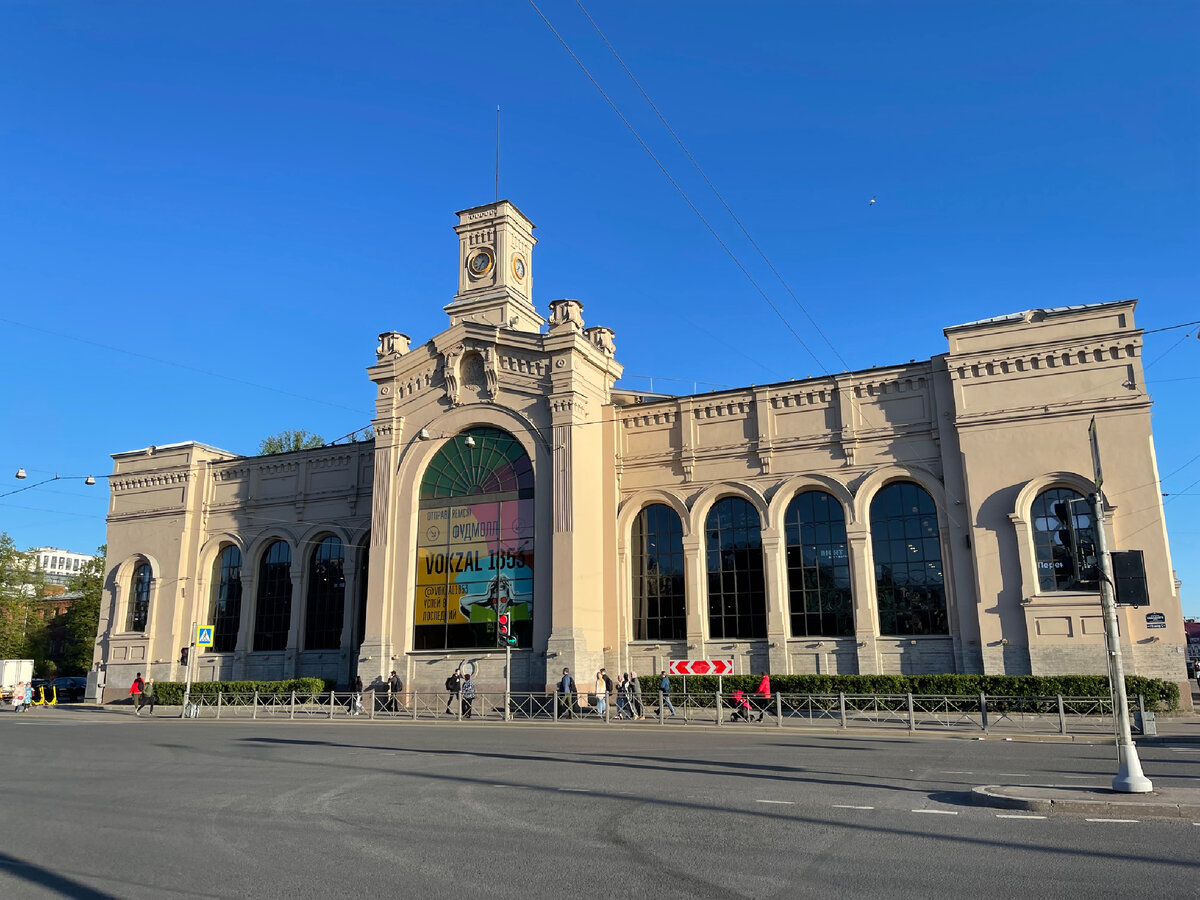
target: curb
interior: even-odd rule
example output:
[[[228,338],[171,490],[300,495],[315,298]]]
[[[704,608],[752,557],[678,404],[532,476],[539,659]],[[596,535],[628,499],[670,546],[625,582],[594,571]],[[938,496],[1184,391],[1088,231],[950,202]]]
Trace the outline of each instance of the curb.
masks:
[[[1076,814],[1126,816],[1135,816],[1151,818],[1187,818],[1200,821],[1200,803],[1174,803],[1164,800],[1136,800],[1124,801],[1103,799],[1045,798],[1006,796],[997,792],[1006,788],[1000,785],[988,785],[974,788],[971,793],[974,805],[1033,812],[1049,815]],[[1037,786],[1051,788],[1076,789],[1071,786]]]

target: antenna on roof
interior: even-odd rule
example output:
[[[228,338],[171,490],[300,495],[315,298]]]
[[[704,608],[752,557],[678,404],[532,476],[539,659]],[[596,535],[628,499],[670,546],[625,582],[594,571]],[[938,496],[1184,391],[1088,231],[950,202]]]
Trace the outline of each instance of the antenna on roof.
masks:
[[[496,146],[495,169],[495,201],[498,202],[499,198],[499,182],[500,160],[500,106],[497,104],[496,113]]]

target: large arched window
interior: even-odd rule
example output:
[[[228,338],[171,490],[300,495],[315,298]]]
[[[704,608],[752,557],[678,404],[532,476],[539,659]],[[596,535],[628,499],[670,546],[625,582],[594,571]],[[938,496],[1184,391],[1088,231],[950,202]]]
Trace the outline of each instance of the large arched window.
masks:
[[[853,635],[854,631],[853,608],[844,509],[834,497],[823,491],[807,491],[796,496],[786,508],[784,524],[785,528],[791,633],[793,637]]]
[[[728,497],[716,502],[706,520],[706,561],[708,576],[709,625],[711,639],[753,639],[766,637],[766,597],[759,513],[751,503],[739,497]]]
[[[287,646],[290,621],[292,584],[290,575],[291,557],[290,547],[283,541],[275,541],[262,556],[259,570],[255,619],[254,651],[273,651],[284,650]]]
[[[236,649],[240,622],[242,589],[241,576],[242,554],[236,546],[230,545],[225,548],[214,563],[211,612],[210,620],[214,630],[211,652],[230,652]]]
[[[337,537],[328,536],[316,547],[310,558],[306,611],[305,649],[338,649],[341,643],[345,597],[344,556],[343,544]]]
[[[131,632],[144,632],[146,628],[149,607],[152,573],[150,565],[143,562],[136,566],[133,574],[127,608],[126,631]]]
[[[683,535],[680,517],[672,508],[664,504],[654,504],[641,509],[633,523],[631,536],[632,554],[633,640],[673,640],[686,638]]]
[[[1089,562],[1094,569],[1096,538],[1091,507],[1082,493],[1066,488],[1054,488],[1041,492],[1035,499],[1031,508],[1039,591],[1097,591],[1098,587],[1095,575],[1087,570]]]
[[[508,614],[519,647],[532,647],[534,596],[534,473],[528,456],[514,436],[492,427],[477,427],[453,437],[432,457],[421,483],[417,535],[413,649],[485,648],[498,646],[497,615]]]
[[[908,482],[897,482],[885,486],[873,499],[870,508],[872,543],[874,557],[880,633],[884,635],[949,634],[940,540],[936,506],[930,494],[919,486]]]
[[[352,639],[352,647],[358,647],[363,643],[365,636],[369,579],[369,557],[370,537],[369,533],[364,539],[359,549],[359,560],[357,580],[357,613],[355,619],[355,633]]]

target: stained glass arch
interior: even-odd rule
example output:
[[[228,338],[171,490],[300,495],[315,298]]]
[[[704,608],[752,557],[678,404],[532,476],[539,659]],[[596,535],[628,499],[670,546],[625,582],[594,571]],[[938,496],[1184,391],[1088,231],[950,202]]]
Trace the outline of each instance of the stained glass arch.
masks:
[[[532,465],[524,447],[509,433],[493,427],[476,427],[461,433],[446,443],[431,460],[422,479],[420,497],[422,501],[468,497],[480,495],[528,492],[531,497],[534,481]],[[472,438],[473,446],[468,446],[467,437]]]

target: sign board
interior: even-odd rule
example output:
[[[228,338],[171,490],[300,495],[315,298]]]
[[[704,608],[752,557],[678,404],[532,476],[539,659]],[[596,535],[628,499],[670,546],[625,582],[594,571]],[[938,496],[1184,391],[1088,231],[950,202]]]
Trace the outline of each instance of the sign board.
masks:
[[[1165,629],[1166,625],[1165,614],[1158,612],[1150,612],[1145,615],[1147,628],[1156,629]]]
[[[669,673],[675,675],[712,675],[721,676],[734,674],[733,658],[722,660],[672,660],[669,665]]]
[[[213,626],[198,625],[196,629],[196,638],[195,643],[197,647],[211,647],[213,644],[213,634],[214,630]]]

